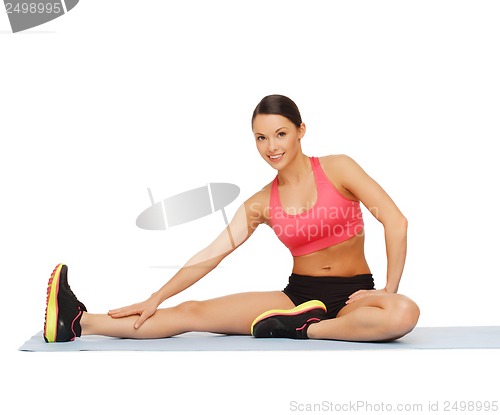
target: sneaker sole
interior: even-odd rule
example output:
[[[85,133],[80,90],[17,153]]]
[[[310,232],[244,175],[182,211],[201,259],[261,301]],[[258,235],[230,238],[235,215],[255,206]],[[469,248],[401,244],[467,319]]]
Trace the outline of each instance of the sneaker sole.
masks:
[[[57,335],[58,313],[58,304],[57,300],[59,287],[60,276],[63,264],[58,264],[51,275],[48,282],[46,306],[44,332],[44,338],[47,343],[56,342]]]
[[[251,326],[251,334],[254,335],[254,326],[261,321],[266,318],[271,317],[277,315],[284,316],[282,315],[289,316],[296,315],[316,309],[321,309],[327,312],[326,307],[324,303],[318,300],[311,300],[297,306],[292,309],[277,309],[269,310],[263,313],[256,317]]]

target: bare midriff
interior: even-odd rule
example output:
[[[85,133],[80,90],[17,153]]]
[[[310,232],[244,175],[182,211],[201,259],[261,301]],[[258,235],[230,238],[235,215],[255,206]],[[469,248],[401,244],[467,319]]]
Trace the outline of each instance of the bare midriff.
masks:
[[[364,231],[350,239],[339,244],[328,247],[312,253],[294,258],[292,272],[296,274],[302,275],[322,277],[323,276],[331,276],[350,277],[355,275],[371,273],[364,254]]]

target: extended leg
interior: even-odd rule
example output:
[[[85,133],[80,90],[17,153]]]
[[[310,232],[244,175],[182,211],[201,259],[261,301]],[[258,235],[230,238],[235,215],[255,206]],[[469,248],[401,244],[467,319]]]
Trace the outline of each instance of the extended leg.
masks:
[[[341,310],[336,318],[321,321],[309,326],[307,333],[309,338],[354,341],[384,341],[397,339],[410,332],[416,326],[420,312],[418,306],[409,298],[399,294],[389,294],[385,295],[373,295],[365,297],[353,303],[347,305]]]
[[[284,293],[279,291],[271,292],[252,292],[235,294],[203,301],[189,301],[170,308],[159,309],[138,329],[133,328],[138,316],[133,316],[121,318],[113,318],[105,314],[98,314],[84,313],[81,319],[82,335],[95,334],[127,338],[160,338],[172,336],[190,331],[199,331],[230,334],[250,334],[250,327],[254,318],[265,311],[274,308],[291,308],[295,306]]]

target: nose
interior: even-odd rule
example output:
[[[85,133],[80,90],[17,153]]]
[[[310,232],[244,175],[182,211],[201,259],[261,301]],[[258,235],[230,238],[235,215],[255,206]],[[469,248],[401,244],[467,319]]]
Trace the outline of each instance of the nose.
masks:
[[[268,146],[269,152],[274,152],[279,148],[277,140],[273,138],[269,138],[268,142]]]

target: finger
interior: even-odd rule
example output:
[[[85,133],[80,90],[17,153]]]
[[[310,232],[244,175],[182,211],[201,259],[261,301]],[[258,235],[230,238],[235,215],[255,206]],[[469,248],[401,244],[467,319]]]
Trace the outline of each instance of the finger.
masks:
[[[147,320],[151,317],[156,313],[156,309],[152,310],[148,310],[146,309],[140,313],[139,312],[140,316],[136,321],[136,322],[134,326],[136,329],[140,328],[146,320]]]
[[[123,308],[109,311],[108,314],[109,315],[114,318],[119,318],[133,315],[140,314],[140,313],[141,312],[134,308],[130,308],[126,307],[128,308]]]
[[[359,290],[349,296],[348,301],[347,299],[346,304],[349,304],[353,302],[357,301],[362,298],[366,295],[366,290]]]
[[[108,314],[114,314],[122,312],[125,310],[129,309],[131,307],[129,306],[125,307],[123,307],[115,309],[110,310],[109,309]]]
[[[355,297],[361,293],[363,291],[359,290],[355,292],[350,295],[349,298],[351,298]]]
[[[146,316],[144,313],[140,315],[140,316],[136,321],[134,327],[135,329],[139,329],[142,325],[147,319],[150,316]]]
[[[375,295],[380,295],[385,294],[385,291],[381,290],[359,290],[351,295],[346,303],[347,304],[351,303],[355,301],[359,301],[359,300],[368,296]]]
[[[355,292],[349,296],[349,299],[355,299],[363,295],[366,291],[367,290],[359,290]]]

